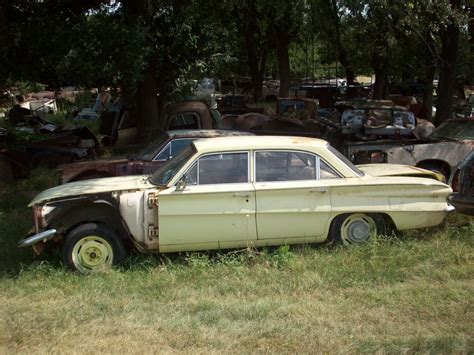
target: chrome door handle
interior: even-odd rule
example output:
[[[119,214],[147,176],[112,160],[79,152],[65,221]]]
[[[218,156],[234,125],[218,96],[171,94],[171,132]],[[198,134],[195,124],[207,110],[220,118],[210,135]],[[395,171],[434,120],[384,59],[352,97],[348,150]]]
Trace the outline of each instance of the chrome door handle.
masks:
[[[249,198],[250,196],[250,192],[237,192],[233,193],[233,196],[236,197],[242,197]]]
[[[328,188],[324,187],[314,187],[316,188],[311,188],[310,192],[326,193],[328,192]]]

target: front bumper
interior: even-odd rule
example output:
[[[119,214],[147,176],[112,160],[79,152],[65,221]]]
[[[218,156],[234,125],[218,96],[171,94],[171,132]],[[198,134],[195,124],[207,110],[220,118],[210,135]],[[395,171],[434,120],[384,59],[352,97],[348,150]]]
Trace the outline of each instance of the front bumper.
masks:
[[[18,247],[28,247],[33,245],[41,241],[45,242],[55,237],[57,233],[57,229],[50,229],[33,235],[23,239],[18,242]]]

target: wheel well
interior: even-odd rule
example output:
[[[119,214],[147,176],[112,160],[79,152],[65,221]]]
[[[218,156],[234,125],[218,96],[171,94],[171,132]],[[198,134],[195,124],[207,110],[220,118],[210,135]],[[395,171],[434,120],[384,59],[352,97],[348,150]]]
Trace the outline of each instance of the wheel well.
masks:
[[[113,175],[108,172],[93,170],[87,170],[77,175],[73,178],[68,181],[72,182],[77,181],[90,179],[93,178],[112,177]]]
[[[109,205],[106,203],[85,203],[73,206],[66,210],[60,211],[52,217],[50,221],[48,221],[48,225],[60,231],[63,236],[67,235],[71,230],[83,224],[91,223],[95,223],[106,226],[115,232],[122,239],[128,239],[130,235],[118,211],[114,207]]]
[[[416,166],[422,168],[429,170],[435,171],[439,171],[441,173],[447,178],[449,178],[450,172],[450,166],[447,162],[440,160],[432,159],[429,159],[418,162]]]

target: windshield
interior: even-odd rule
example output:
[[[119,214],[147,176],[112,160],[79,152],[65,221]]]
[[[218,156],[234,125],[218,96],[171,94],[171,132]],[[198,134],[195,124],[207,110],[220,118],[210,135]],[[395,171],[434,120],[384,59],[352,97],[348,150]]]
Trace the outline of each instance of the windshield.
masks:
[[[169,182],[187,161],[194,155],[196,151],[193,144],[191,144],[177,155],[169,160],[156,171],[152,176],[150,181],[154,184],[159,185],[167,185]]]
[[[341,153],[333,147],[329,145],[328,147],[329,151],[333,153],[335,155],[344,163],[350,168],[353,170],[356,175],[361,176],[362,176],[366,175],[351,162]]]
[[[462,121],[457,120],[455,121],[449,121],[445,122],[438,127],[428,138],[433,139],[439,140],[440,139],[465,140],[474,140],[474,121],[470,120]]]
[[[168,139],[168,135],[167,134],[163,134],[158,137],[158,139],[150,143],[146,146],[141,151],[136,154],[135,158],[139,160],[145,160],[149,161],[153,159],[159,151],[159,150],[162,146]]]

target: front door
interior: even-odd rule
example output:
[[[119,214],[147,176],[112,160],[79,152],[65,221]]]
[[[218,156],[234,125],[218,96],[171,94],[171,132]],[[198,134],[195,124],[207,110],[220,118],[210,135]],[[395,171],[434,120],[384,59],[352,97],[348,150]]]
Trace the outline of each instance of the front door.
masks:
[[[245,152],[204,155],[200,157],[186,173],[187,184],[184,190],[179,191],[172,187],[164,191],[160,192],[158,202],[160,251],[211,249],[238,247],[255,240],[257,236],[256,232],[255,213],[256,205],[254,188],[249,179],[249,153]]]

